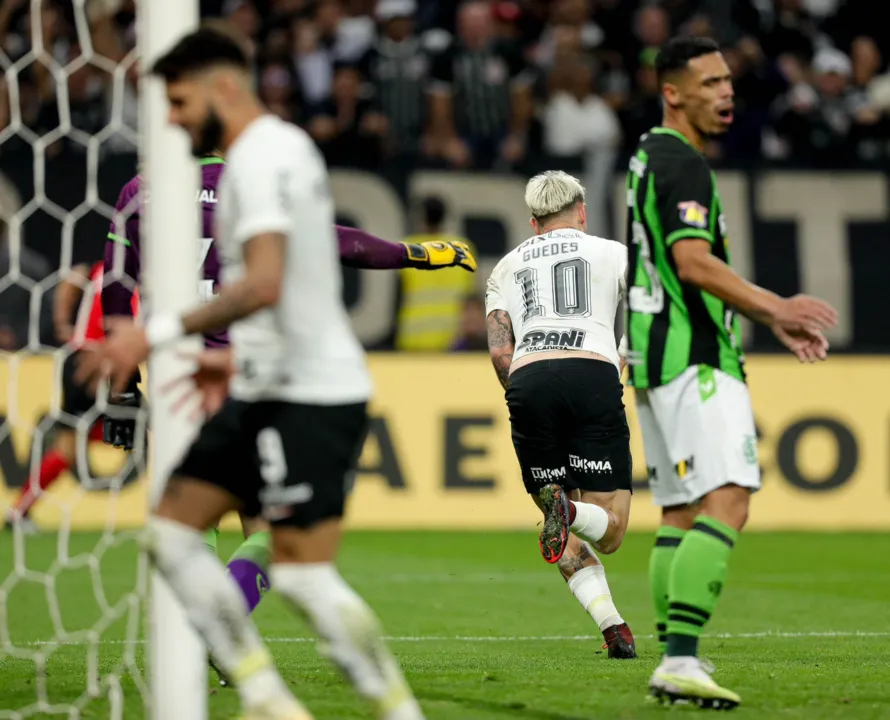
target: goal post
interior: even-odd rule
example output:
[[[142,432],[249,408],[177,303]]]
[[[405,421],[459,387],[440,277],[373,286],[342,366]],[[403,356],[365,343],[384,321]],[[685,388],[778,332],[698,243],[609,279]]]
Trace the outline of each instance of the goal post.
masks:
[[[187,33],[196,28],[199,18],[198,0],[141,0],[138,9],[138,30],[141,49],[141,112],[142,136],[140,157],[147,202],[143,202],[143,284],[146,313],[179,313],[196,304],[200,230],[197,197],[200,186],[198,164],[192,159],[187,134],[167,124],[168,105],[162,80],[147,75],[152,63]],[[151,576],[148,631],[150,666],[150,716],[152,720],[202,720],[207,718],[207,660],[205,646],[187,621],[184,611],[157,572]],[[184,349],[197,350],[201,341],[192,338],[175,347],[155,353],[149,362],[148,379],[151,436],[150,447],[151,486],[149,511],[154,508],[160,498],[170,471],[196,429],[183,413],[173,413],[171,396],[163,390],[170,381],[186,373],[189,363],[180,356]]]
[[[156,58],[199,24],[199,0],[136,0],[135,36],[117,25],[123,0],[0,1],[4,38],[0,52],[0,676],[0,720],[46,717],[170,720],[205,720],[208,716],[207,652],[169,589],[157,575],[149,578],[147,556],[140,544],[144,522],[160,497],[170,470],[197,429],[186,413],[174,413],[166,385],[189,370],[182,353],[201,349],[201,338],[191,338],[150,358],[147,377],[150,420],[148,481],[137,484],[146,449],[141,445],[128,457],[100,443],[95,422],[107,406],[107,391],[101,391],[93,404],[67,392],[70,358],[85,339],[92,303],[99,302],[97,280],[83,278],[74,266],[99,262],[110,220],[117,250],[114,266],[103,281],[134,287],[124,268],[126,220],[139,205],[141,222],[142,312],[182,312],[198,303],[200,229],[199,170],[184,132],[170,126],[163,82],[146,74]],[[84,291],[74,329],[50,311],[64,283]],[[137,203],[114,213],[114,198],[133,173],[136,146],[143,189]],[[136,63],[142,78],[134,84]]]

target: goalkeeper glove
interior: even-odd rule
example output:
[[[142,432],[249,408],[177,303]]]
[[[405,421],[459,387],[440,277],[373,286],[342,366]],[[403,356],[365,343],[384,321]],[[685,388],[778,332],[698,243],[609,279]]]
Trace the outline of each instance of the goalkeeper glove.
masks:
[[[408,259],[408,266],[426,270],[436,270],[441,268],[458,266],[470,272],[476,272],[477,263],[466,243],[459,241],[446,242],[434,241],[415,244],[406,244]]]
[[[142,404],[143,397],[138,387],[138,372],[126,390],[121,393],[111,393],[108,399],[109,409],[103,419],[103,442],[126,451],[132,451],[135,446],[135,436],[137,420],[137,414]]]

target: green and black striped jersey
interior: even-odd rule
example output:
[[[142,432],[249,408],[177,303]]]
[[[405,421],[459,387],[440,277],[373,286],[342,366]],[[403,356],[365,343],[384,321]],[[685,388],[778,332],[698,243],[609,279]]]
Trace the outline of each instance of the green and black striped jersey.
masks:
[[[741,348],[739,322],[732,308],[716,297],[680,280],[671,250],[673,243],[685,239],[704,239],[710,242],[713,255],[726,262],[730,262],[725,219],[715,179],[705,158],[678,132],[658,126],[641,137],[636,154],[631,160],[627,177],[628,233],[628,360],[631,384],[638,388],[653,388],[668,383],[691,366],[702,364],[713,367],[744,381],[744,358]]]

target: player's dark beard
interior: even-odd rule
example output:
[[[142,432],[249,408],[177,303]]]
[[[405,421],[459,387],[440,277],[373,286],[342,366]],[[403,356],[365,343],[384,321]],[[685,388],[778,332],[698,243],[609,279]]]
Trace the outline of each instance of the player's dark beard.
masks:
[[[216,151],[221,145],[223,133],[223,126],[217,114],[211,108],[208,112],[206,120],[199,130],[199,135],[197,143],[192,149],[193,156],[198,157],[202,157],[210,154]]]

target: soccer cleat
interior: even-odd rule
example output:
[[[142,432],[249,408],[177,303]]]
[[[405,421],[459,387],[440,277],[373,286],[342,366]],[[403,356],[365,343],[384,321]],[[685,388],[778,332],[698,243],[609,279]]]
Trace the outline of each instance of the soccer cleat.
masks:
[[[716,684],[710,676],[711,668],[706,668],[698,657],[666,657],[655,671],[649,683],[650,695],[657,701],[667,704],[678,702],[687,702],[697,704],[701,709],[722,710],[731,710],[740,704],[741,698],[735,693]]]
[[[33,536],[39,534],[39,528],[29,516],[27,513],[23,515],[15,510],[10,510],[7,515],[4,527],[10,531],[14,531],[17,525],[23,536]]]
[[[635,646],[634,638],[630,628],[625,622],[621,624],[609,627],[602,631],[605,642],[603,649],[608,649],[608,658],[613,659],[633,659],[637,657]]]
[[[233,683],[229,678],[218,666],[213,659],[212,655],[208,655],[208,663],[211,669],[216,673],[220,687],[226,687],[230,688],[233,687]]]
[[[539,544],[542,555],[546,562],[552,564],[558,562],[565,550],[569,538],[570,514],[570,502],[564,489],[556,484],[550,484],[543,487],[538,495],[545,518],[543,528],[539,536]]]

